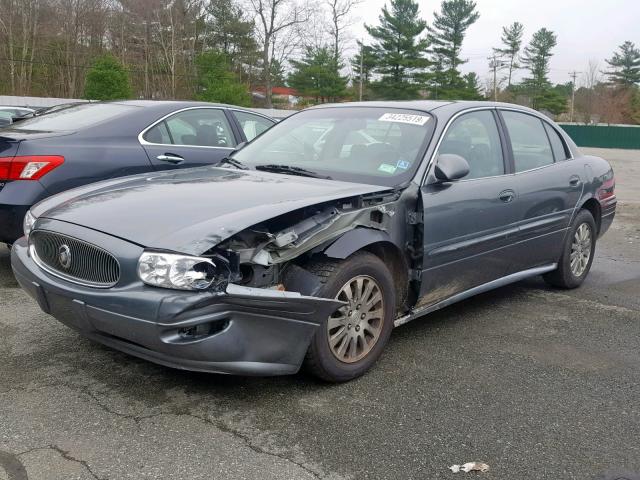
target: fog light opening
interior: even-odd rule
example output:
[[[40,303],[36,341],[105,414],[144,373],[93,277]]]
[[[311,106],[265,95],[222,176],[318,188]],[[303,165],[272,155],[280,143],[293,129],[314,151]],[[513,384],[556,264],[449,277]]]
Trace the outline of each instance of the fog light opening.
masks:
[[[227,328],[229,324],[229,320],[216,320],[216,321],[200,324],[194,326],[181,328],[177,331],[180,337],[185,340],[196,340],[218,334]]]

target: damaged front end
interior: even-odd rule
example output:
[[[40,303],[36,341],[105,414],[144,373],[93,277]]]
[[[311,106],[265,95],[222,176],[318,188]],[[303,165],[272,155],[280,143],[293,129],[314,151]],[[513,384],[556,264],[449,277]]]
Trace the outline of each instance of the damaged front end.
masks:
[[[398,217],[400,191],[387,191],[325,202],[291,211],[244,229],[204,252],[153,251],[126,240],[89,228],[58,220],[42,218],[36,222],[30,242],[24,238],[16,243],[12,252],[12,265],[18,282],[38,303],[42,310],[91,339],[125,352],[164,365],[189,370],[252,375],[275,375],[295,373],[299,369],[311,340],[318,327],[344,303],[315,295],[318,279],[304,268],[308,260],[326,255],[334,248],[336,259],[349,253],[338,242],[354,232],[369,232],[371,238],[387,238],[389,230],[396,230],[394,223],[405,224],[404,212]],[[107,288],[96,288],[41,267],[33,243],[38,237],[38,231],[94,246],[118,259],[120,265],[119,280]],[[162,270],[164,277],[153,277]],[[357,242],[349,247],[358,248]]]
[[[390,191],[381,193],[357,196],[302,208],[257,224],[240,232],[206,252],[203,256],[214,259],[224,264],[230,282],[247,287],[288,290],[309,294],[315,290],[312,279],[307,278],[307,282],[288,282],[289,273],[302,267],[313,256],[324,255],[333,243],[347,233],[362,229],[371,233],[371,238],[386,239],[397,211],[400,192]],[[296,280],[300,280],[300,275],[296,275]]]
[[[35,299],[42,310],[90,339],[135,356],[163,365],[187,370],[248,375],[274,375],[293,374],[299,369],[311,339],[321,322],[342,305],[339,301],[264,288],[253,288],[229,283],[205,290],[191,291],[152,287],[138,281],[134,263],[121,262],[120,281],[111,288],[100,289],[74,283],[41,268],[30,253],[27,240],[23,237],[12,248],[12,265],[16,279],[24,290]],[[132,259],[141,253],[140,247],[97,232],[83,231],[81,227],[50,222],[51,226],[77,238],[91,237],[92,244],[109,245],[111,251],[118,254],[120,259]]]

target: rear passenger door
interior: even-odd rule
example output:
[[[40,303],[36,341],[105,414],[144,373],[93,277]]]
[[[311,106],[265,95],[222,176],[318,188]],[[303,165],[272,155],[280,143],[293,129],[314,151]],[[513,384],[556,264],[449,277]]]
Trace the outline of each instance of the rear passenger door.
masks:
[[[164,118],[147,128],[140,136],[140,141],[155,169],[164,169],[199,166],[215,164],[232,152],[237,143],[231,119],[227,117],[227,113],[224,109],[216,108],[192,108],[179,111]]]
[[[510,266],[510,273],[555,262],[560,256],[562,242],[574,210],[582,192],[583,183],[582,172],[571,158],[570,151],[555,127],[538,116],[519,111],[500,110],[501,118],[504,124],[514,171],[514,185],[519,194],[518,231],[516,240],[519,244],[521,253]]]

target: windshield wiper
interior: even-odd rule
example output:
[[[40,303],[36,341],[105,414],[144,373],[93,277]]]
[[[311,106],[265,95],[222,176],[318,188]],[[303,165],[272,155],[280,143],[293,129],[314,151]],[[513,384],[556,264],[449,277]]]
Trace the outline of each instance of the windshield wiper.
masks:
[[[286,165],[267,164],[269,165],[259,165],[254,168],[257,170],[265,171],[275,173],[285,173],[289,174],[302,176],[323,179],[331,179],[331,177],[319,174],[315,172],[299,167]]]
[[[247,170],[250,168],[248,167],[238,160],[234,159],[230,157],[224,157],[213,166],[220,167],[226,164],[230,165],[242,170]]]

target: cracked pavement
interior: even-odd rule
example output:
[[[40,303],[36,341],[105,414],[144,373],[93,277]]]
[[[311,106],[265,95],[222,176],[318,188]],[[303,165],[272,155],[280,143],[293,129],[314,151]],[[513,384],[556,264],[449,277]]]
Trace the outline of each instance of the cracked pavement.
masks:
[[[618,183],[619,212],[611,230],[599,243],[591,275],[581,289],[570,291],[551,290],[537,278],[499,289],[445,309],[397,329],[379,364],[365,377],[344,385],[325,385],[303,374],[278,378],[247,378],[184,372],[158,366],[94,344],[42,313],[34,302],[17,287],[10,270],[7,249],[0,249],[0,480],[143,479],[436,479],[453,477],[447,466],[477,460],[490,464],[491,470],[478,476],[488,479],[590,479],[607,472],[640,472],[640,187],[640,152],[593,151],[613,161]]]

